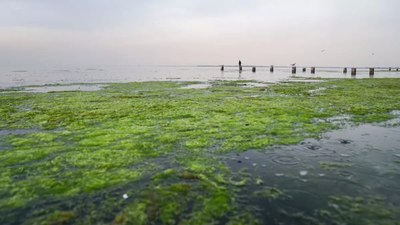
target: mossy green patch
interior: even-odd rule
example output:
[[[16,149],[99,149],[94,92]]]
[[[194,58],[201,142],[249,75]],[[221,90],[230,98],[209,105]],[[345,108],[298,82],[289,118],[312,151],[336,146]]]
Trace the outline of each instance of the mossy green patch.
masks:
[[[296,144],[307,138],[318,137],[321,133],[339,127],[331,123],[330,118],[348,114],[352,123],[379,122],[395,117],[389,112],[400,109],[400,82],[395,79],[366,79],[362,80],[329,80],[319,83],[297,83],[272,85],[264,88],[243,88],[241,82],[215,82],[212,87],[205,89],[181,89],[188,83],[170,82],[155,82],[111,84],[99,91],[89,92],[20,93],[1,93],[0,101],[0,213],[18,215],[12,218],[23,217],[28,210],[32,215],[44,199],[62,203],[102,192],[117,192],[126,187],[132,187],[134,196],[123,203],[115,200],[108,206],[109,199],[105,198],[101,200],[113,213],[106,218],[95,214],[89,220],[94,223],[136,224],[151,224],[155,221],[159,224],[217,224],[223,222],[234,224],[248,223],[257,224],[258,220],[248,215],[238,215],[235,189],[257,184],[262,187],[261,179],[252,180],[250,176],[232,174],[229,167],[221,161],[220,154],[266,148],[276,145]],[[86,221],[79,213],[73,217],[62,213],[75,207],[71,206],[55,206],[46,212],[49,221],[85,223]],[[282,193],[274,188],[258,193],[267,198],[278,198]],[[0,220],[3,225],[14,223],[10,216]],[[33,216],[26,219],[25,223],[37,220]],[[319,94],[313,94],[313,90],[324,90]],[[325,167],[339,166],[325,163]]]
[[[38,224],[42,224],[57,225],[62,225],[71,224],[71,223],[76,216],[74,212],[70,211],[58,211],[56,212],[55,212]]]

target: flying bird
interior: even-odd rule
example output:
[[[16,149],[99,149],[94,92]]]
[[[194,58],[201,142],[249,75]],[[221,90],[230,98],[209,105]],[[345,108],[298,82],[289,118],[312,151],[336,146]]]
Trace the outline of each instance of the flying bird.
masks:
[[[324,49],[320,51],[322,52],[321,53],[325,52],[327,50]]]
[[[297,64],[295,63],[289,65],[294,66]]]
[[[374,55],[376,54],[372,52],[371,55],[375,56]]]

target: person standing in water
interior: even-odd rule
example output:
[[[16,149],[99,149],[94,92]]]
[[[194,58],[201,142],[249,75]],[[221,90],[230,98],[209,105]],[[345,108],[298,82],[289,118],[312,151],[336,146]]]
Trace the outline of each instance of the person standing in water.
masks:
[[[239,65],[239,71],[242,71],[242,63],[240,59],[238,63]]]

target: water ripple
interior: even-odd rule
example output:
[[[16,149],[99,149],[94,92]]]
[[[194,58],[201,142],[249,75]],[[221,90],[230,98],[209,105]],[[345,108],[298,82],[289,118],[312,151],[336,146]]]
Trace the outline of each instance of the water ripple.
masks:
[[[296,165],[300,163],[300,160],[295,157],[291,156],[274,156],[272,159],[273,162],[281,165]]]

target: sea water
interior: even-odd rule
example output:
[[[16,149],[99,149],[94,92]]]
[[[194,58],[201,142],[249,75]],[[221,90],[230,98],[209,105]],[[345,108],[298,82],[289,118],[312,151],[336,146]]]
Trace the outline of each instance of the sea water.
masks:
[[[58,84],[85,83],[100,83],[158,81],[198,81],[227,80],[256,80],[266,82],[277,82],[289,79],[293,77],[290,67],[283,67],[275,66],[275,71],[271,73],[268,66],[257,67],[257,72],[253,73],[251,66],[245,67],[241,73],[236,66],[225,66],[225,70],[221,71],[219,66],[94,66],[80,67],[76,67],[40,67],[0,68],[0,88],[6,88],[33,85]],[[302,67],[298,67],[296,77],[319,78],[352,78],[351,73],[343,74],[342,72],[343,68],[337,67],[317,67],[315,75],[310,73],[310,68],[305,72],[300,71]],[[376,69],[374,78],[400,78],[400,72],[396,72],[395,69],[390,72],[386,69]],[[358,69],[356,78],[369,78],[368,67],[362,69]]]

